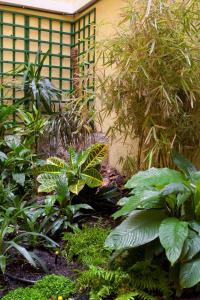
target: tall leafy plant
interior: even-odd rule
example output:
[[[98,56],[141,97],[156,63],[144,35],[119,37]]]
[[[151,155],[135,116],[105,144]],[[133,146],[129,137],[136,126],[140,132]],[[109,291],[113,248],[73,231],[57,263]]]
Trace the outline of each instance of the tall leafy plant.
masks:
[[[13,75],[15,78],[18,74],[23,76],[22,85],[17,80],[14,86],[16,89],[23,90],[25,96],[19,102],[24,102],[27,108],[32,108],[33,105],[36,105],[37,108],[43,109],[50,114],[52,111],[52,100],[60,101],[61,93],[56,87],[54,87],[50,80],[46,77],[42,75],[42,71],[44,66],[44,63],[49,54],[48,50],[41,59],[41,52],[39,49],[36,56],[34,62],[29,62],[8,73],[8,75]],[[13,82],[10,87],[13,88]],[[9,84],[6,85],[9,86]]]
[[[116,250],[120,250],[132,248],[140,249],[138,247],[150,245],[154,250],[154,254],[164,250],[167,258],[172,266],[177,271],[180,267],[179,279],[180,288],[189,288],[200,282],[200,190],[200,172],[187,160],[179,154],[173,153],[174,161],[182,172],[166,168],[151,168],[145,171],[141,171],[132,177],[124,187],[131,189],[130,196],[121,199],[119,204],[123,207],[113,215],[115,218],[125,216],[126,218],[120,225],[111,232],[106,241],[106,245]],[[155,240],[160,240],[156,247]]]
[[[154,160],[154,166],[171,166],[170,151],[172,147],[186,154],[193,159],[196,153],[199,153],[200,142],[199,129],[200,93],[199,83],[200,75],[200,65],[198,44],[200,29],[198,18],[200,12],[199,1],[195,0],[187,1],[164,1],[160,0],[152,1],[142,1],[135,0],[129,2],[123,13],[123,18],[117,28],[115,36],[101,44],[99,58],[103,57],[104,75],[99,77],[100,97],[103,102],[105,114],[112,114],[114,120],[109,129],[109,133],[114,137],[120,132],[126,137],[139,139],[137,158],[137,168],[143,167],[147,161],[149,165]]]

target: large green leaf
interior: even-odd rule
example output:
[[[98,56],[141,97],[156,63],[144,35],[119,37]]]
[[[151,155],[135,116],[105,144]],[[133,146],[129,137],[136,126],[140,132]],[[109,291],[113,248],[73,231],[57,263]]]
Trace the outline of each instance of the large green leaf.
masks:
[[[180,276],[179,278],[181,287],[184,288],[190,288],[194,286],[198,283],[200,282],[200,257],[197,257],[191,261],[181,265],[180,270]]]
[[[3,152],[1,150],[0,153],[0,161],[4,161],[8,159],[7,155]]]
[[[62,205],[63,201],[70,200],[70,194],[68,182],[68,179],[65,174],[60,174],[57,179],[56,182],[57,201]]]
[[[177,194],[177,198],[176,205],[179,207],[190,197],[192,192],[191,191],[189,188],[189,187],[182,183],[172,183],[164,187],[161,191],[161,195],[165,197],[170,195],[171,194]]]
[[[135,195],[130,196],[128,199],[129,199],[121,209],[116,212],[113,216],[116,218],[122,216],[130,214],[134,209],[139,208],[153,208],[157,207],[159,203],[161,198],[160,191],[158,191],[147,189],[142,188],[144,189],[138,188],[140,189],[135,189]]]
[[[68,205],[67,208],[68,209],[70,210],[73,215],[73,216],[79,211],[82,209],[89,210],[93,210],[93,209],[90,205],[86,204],[76,204],[72,205]]]
[[[165,217],[163,210],[143,210],[141,211],[137,211],[133,212],[130,216],[117,227],[113,230],[107,238],[105,243],[106,247],[116,249],[120,249],[136,247],[150,242],[158,237],[159,233],[159,228],[162,221]]]
[[[10,245],[8,249],[7,247],[7,251],[9,248],[15,248],[21,255],[25,257],[25,258],[29,263],[35,267],[36,267],[35,261],[33,259],[30,253],[23,247],[19,245],[13,241],[7,242],[8,245]]]
[[[187,159],[182,155],[174,150],[172,152],[172,157],[173,161],[179,169],[183,171],[187,176],[190,176],[197,171],[197,170],[193,164]]]
[[[126,183],[125,187],[130,189],[139,186],[161,186],[161,187],[166,185],[172,183],[184,182],[186,179],[183,174],[177,171],[166,168],[151,168],[147,170],[139,172],[135,175]]]
[[[6,135],[4,138],[4,139],[6,143],[9,148],[13,149],[21,145],[21,136],[19,135]]]
[[[89,169],[92,168],[101,163],[108,153],[108,146],[104,144],[95,144],[88,148],[87,150],[88,154],[87,158],[82,167],[82,172],[84,172]]]
[[[97,187],[101,185],[102,185],[103,181],[103,179],[101,175],[96,169],[92,168],[91,169],[87,169],[82,173],[81,174],[82,179],[83,179],[88,186],[92,188]]]
[[[45,164],[45,165],[37,167],[34,171],[36,174],[45,173],[59,174],[60,173],[62,169],[58,166],[51,164]]]
[[[127,200],[123,207],[113,214],[113,217],[116,218],[130,214],[131,212],[139,206],[139,199],[135,196],[134,195],[127,198],[126,198]]]
[[[177,218],[172,217],[164,220],[161,224],[159,231],[159,235],[160,241],[162,245],[165,249],[167,258],[171,263],[172,266],[176,263],[180,256],[183,248],[184,243],[188,235],[188,224],[189,223],[178,220]]]
[[[69,186],[69,188],[70,192],[71,192],[76,195],[78,195],[80,191],[84,188],[85,184],[85,181],[83,180],[77,180],[77,182]]]
[[[12,173],[12,176],[14,181],[22,186],[24,186],[25,180],[25,174],[23,173]]]
[[[6,256],[2,255],[0,257],[0,266],[2,273],[5,273],[6,267],[6,260],[7,260]]]
[[[192,182],[196,184],[196,182],[200,180],[200,171],[198,171],[196,172],[191,174],[190,178]]]
[[[41,174],[37,177],[37,181],[41,184],[40,185],[38,189],[38,192],[51,192],[55,190],[57,186],[57,182],[58,178],[59,175],[54,174],[50,174],[44,173],[45,174]]]
[[[183,249],[181,256],[184,260],[184,261],[188,261],[190,260],[199,253],[200,253],[200,237],[197,233],[192,230],[189,230],[188,238],[186,240],[184,244]]]
[[[62,169],[66,168],[67,167],[67,163],[63,160],[57,157],[50,157],[47,159],[47,163],[54,165],[61,168]]]
[[[72,168],[76,165],[78,156],[75,150],[71,147],[68,148],[69,155],[69,159],[70,165]]]

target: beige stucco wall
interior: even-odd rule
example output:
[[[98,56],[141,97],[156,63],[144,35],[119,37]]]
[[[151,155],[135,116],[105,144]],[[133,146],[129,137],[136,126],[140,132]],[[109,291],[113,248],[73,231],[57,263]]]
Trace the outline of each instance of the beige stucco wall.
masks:
[[[115,32],[116,26],[120,20],[122,13],[122,8],[127,5],[126,1],[122,0],[101,0],[92,7],[96,7],[96,17],[97,21],[96,32],[96,37],[97,43],[103,39],[112,37]],[[128,140],[128,139],[124,142],[124,136],[119,136],[114,140],[110,143],[110,148],[109,159],[110,165],[120,170],[122,169],[122,165],[119,162],[120,157],[125,157],[129,155],[129,154],[133,155],[137,153],[137,148],[138,144],[136,139],[134,140]],[[97,130],[100,132],[106,133],[112,122],[112,115],[104,119],[103,123],[99,124],[97,119],[96,126]],[[95,103],[97,111],[101,111],[102,105],[101,99],[96,99],[96,103]],[[98,73],[98,69],[102,69],[101,68],[100,62],[97,66],[96,70]]]

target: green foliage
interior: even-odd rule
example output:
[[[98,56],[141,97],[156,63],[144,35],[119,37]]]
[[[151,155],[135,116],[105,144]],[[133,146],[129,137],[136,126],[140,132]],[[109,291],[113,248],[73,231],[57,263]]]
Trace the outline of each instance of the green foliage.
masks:
[[[46,297],[42,294],[40,290],[33,288],[21,288],[17,289],[8,293],[7,295],[2,298],[2,300],[48,300],[47,297]]]
[[[16,228],[16,224],[15,220],[19,218],[19,214],[24,222],[26,220],[23,213],[23,206],[20,212],[20,210],[13,209],[13,207],[10,207],[4,211],[0,211],[0,268],[3,274],[6,270],[6,267],[9,259],[14,258],[16,251],[30,264],[35,268],[39,266],[45,269],[44,265],[34,252],[30,251],[27,246],[31,246],[32,237],[35,237],[35,240],[40,239],[46,240],[48,245],[49,244],[54,247],[58,247],[58,244],[46,236],[40,233],[33,231],[34,232],[20,231],[19,224]],[[22,225],[23,229],[23,223]]]
[[[11,119],[12,115],[17,112],[18,105],[6,105],[1,103],[0,106],[0,138],[4,138],[5,132],[9,130],[9,129],[13,129],[16,125],[16,122]],[[1,144],[1,140],[0,142]]]
[[[58,182],[64,181],[68,187],[68,191],[75,195],[77,195],[83,188],[86,183],[90,188],[96,187],[101,185],[103,180],[102,177],[96,168],[103,160],[107,154],[107,146],[104,144],[95,144],[85,150],[77,154],[73,148],[69,148],[69,158],[68,163],[60,159],[54,157],[50,157],[47,161],[47,164],[37,169],[37,173],[43,173],[39,175],[37,179],[40,184],[38,191],[41,192],[50,192],[55,191],[57,186]]]
[[[188,288],[200,282],[200,275],[197,266],[199,262],[200,248],[200,234],[199,211],[200,196],[199,195],[199,173],[193,165],[186,159],[177,153],[174,153],[175,162],[183,173],[165,168],[161,169],[152,168],[138,173],[129,180],[125,186],[131,190],[130,197],[122,198],[119,203],[122,207],[113,217],[128,216],[123,222],[110,233],[106,240],[106,246],[116,250],[121,250],[129,248],[138,248],[138,246],[150,246],[152,242],[159,238],[161,244],[154,250],[154,254],[161,248],[161,253],[163,246],[167,258],[173,267],[176,263],[180,269],[180,273],[176,275],[180,280],[180,284],[182,288]]]
[[[65,233],[63,240],[65,241],[63,253],[69,260],[76,260],[84,264],[88,269],[85,271],[81,272],[77,281],[77,288],[80,293],[85,289],[89,290],[90,299],[97,299],[97,300],[110,298],[129,299],[134,296],[134,299],[143,299],[152,300],[156,298],[150,295],[158,293],[164,296],[164,299],[169,299],[170,291],[167,275],[160,268],[153,265],[148,261],[133,262],[128,264],[122,263],[123,259],[121,258],[113,258],[113,262],[110,261],[110,256],[111,252],[103,247],[106,236],[110,230],[109,228],[105,229],[101,228],[99,225],[94,227],[83,227],[83,230],[78,229],[73,232],[75,233]],[[131,261],[134,256],[130,254]]]
[[[10,292],[5,296],[1,299],[4,300],[42,300],[57,299],[58,295],[63,297],[63,299],[67,299],[73,294],[75,290],[75,286],[73,282],[68,278],[61,275],[49,275],[44,277],[40,280],[36,282],[33,288],[20,288]]]
[[[99,166],[107,154],[108,149],[105,144],[94,144],[87,149],[79,152],[76,152],[73,148],[69,148],[69,157],[68,162],[56,157],[51,157],[47,159],[47,163],[40,167],[36,168],[35,172],[42,173],[37,177],[37,181],[40,183],[38,191],[47,193],[54,192],[54,194],[47,197],[45,201],[46,208],[53,219],[53,223],[50,230],[53,233],[61,229],[65,229],[73,223],[74,217],[81,213],[81,210],[92,210],[91,206],[83,203],[77,204],[72,203],[73,198],[78,195],[85,185],[91,188],[98,187],[103,183],[103,179],[98,169]],[[55,205],[57,204],[58,208]]]
[[[2,143],[3,144],[1,153],[0,166],[0,172],[2,181],[5,183],[16,187],[15,192],[23,197],[26,194],[30,193],[30,190],[33,189],[35,184],[32,172],[33,168],[38,164],[41,164],[37,156],[32,149],[32,145],[26,143],[20,135],[6,135]]]
[[[158,291],[163,295],[164,299],[169,299],[170,292],[169,285],[167,278],[165,273],[157,267],[150,265],[146,262],[139,262],[134,265],[128,270],[125,271],[120,268],[114,270],[105,268],[104,269],[97,266],[90,266],[89,270],[82,272],[78,280],[78,288],[90,288],[90,299],[100,300],[101,299],[106,299],[109,297],[115,297],[115,299],[133,299],[154,300],[157,298],[151,295]]]
[[[89,227],[86,226],[81,229],[75,229],[73,233],[65,233],[63,239],[66,243],[64,244],[63,253],[67,258],[69,260],[78,259],[76,260],[80,262],[87,266],[91,265],[95,266],[96,265],[101,265],[105,264],[108,260],[111,253],[111,251],[104,248],[104,244],[106,237],[110,231],[109,227],[105,229],[99,226]]]
[[[200,28],[198,17],[200,12],[199,1],[195,0],[187,1],[175,1],[167,0],[145,1],[136,0],[130,1],[122,13],[123,17],[118,26],[115,35],[99,45],[100,51],[98,63],[102,61],[105,72],[101,73],[99,83],[100,87],[99,96],[103,103],[105,111],[105,116],[110,115],[115,116],[109,131],[110,135],[118,138],[119,133],[124,133],[125,137],[129,135],[130,139],[139,138],[139,146],[136,165],[138,170],[142,167],[153,164],[158,167],[171,166],[170,151],[172,147],[187,154],[191,159],[195,159],[195,154],[199,153],[199,111],[200,89],[198,84],[200,76],[200,55],[197,45],[199,40]]]
[[[16,80],[15,87],[24,92],[24,98],[20,99],[20,103],[25,103],[26,108],[32,109],[35,104],[36,108],[41,110],[44,108],[46,112],[51,113],[52,111],[52,100],[59,102],[61,93],[57,88],[53,86],[49,79],[41,75],[44,63],[46,59],[49,54],[48,50],[41,59],[41,52],[42,51],[38,50],[34,63],[29,62],[8,73],[14,76],[18,75],[22,75],[23,80],[20,86]],[[11,84],[11,88],[13,88],[13,81]],[[6,85],[9,86],[9,84]]]
[[[25,144],[30,145],[35,145],[36,154],[37,152],[37,144],[38,140],[44,133],[46,126],[47,128],[48,122],[47,118],[41,115],[41,112],[38,108],[37,110],[34,104],[33,107],[33,112],[31,113],[27,111],[20,109],[17,111],[19,112],[18,116],[23,123],[19,128],[19,124],[15,131],[20,135],[22,136]]]
[[[56,149],[58,144],[61,144],[64,149],[70,146],[76,149],[80,149],[86,147],[86,145],[92,135],[93,130],[92,126],[92,122],[93,117],[88,115],[92,109],[88,110],[88,106],[89,104],[87,99],[83,101],[83,97],[82,93],[80,99],[75,98],[74,99],[70,93],[70,99],[65,99],[65,105],[64,110],[53,114],[49,117],[49,123],[46,131],[46,135],[49,135],[50,139],[50,146],[52,149]]]
[[[59,296],[59,295],[66,299],[74,293],[75,289],[75,284],[68,278],[61,275],[48,275],[35,283],[34,288],[38,289],[44,296],[48,299],[52,297]]]
[[[57,247],[58,245],[45,235],[44,225],[47,221],[44,216],[44,210],[32,201],[32,197],[34,192],[34,183],[33,168],[41,163],[34,151],[34,147],[37,142],[37,139],[42,133],[46,123],[46,119],[42,117],[39,111],[33,105],[33,113],[26,112],[20,108],[19,103],[8,106],[2,104],[0,114],[0,203],[0,270],[4,273],[7,265],[11,260],[16,259],[19,255],[34,267],[41,267],[46,271],[45,265],[35,253],[30,250],[30,246],[35,246],[40,244],[42,239],[44,245],[44,238],[46,241],[46,246]],[[14,121],[13,114],[18,115]]]

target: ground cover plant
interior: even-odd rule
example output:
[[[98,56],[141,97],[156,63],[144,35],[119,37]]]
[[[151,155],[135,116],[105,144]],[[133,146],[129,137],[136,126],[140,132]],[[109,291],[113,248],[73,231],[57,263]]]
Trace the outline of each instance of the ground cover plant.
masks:
[[[31,300],[29,299],[38,300],[46,300],[53,299],[57,300],[59,296],[64,300],[69,298],[74,292],[74,283],[68,278],[61,275],[48,275],[46,276],[40,280],[38,280],[32,288],[21,288],[14,291],[12,291],[2,298],[2,300]]]
[[[137,299],[156,299],[153,295],[156,293],[163,295],[164,299],[168,299],[170,292],[170,287],[167,274],[157,266],[155,266],[149,261],[142,261],[138,262],[133,260],[132,256],[123,255],[124,257],[111,257],[111,251],[107,248],[104,247],[105,238],[110,231],[109,227],[103,227],[103,219],[93,226],[85,226],[82,230],[77,229],[72,233],[65,233],[64,236],[63,255],[67,257],[67,260],[75,260],[82,263],[84,267],[84,271],[79,271],[76,286],[78,297],[82,297],[88,290],[89,295],[89,299],[132,299],[134,296]]]
[[[108,262],[111,252],[110,250],[104,248],[104,243],[106,238],[110,231],[110,228],[103,228],[98,224],[94,226],[85,226],[81,229],[77,228],[72,232],[65,233],[63,237],[64,244],[63,249],[63,255],[66,256],[67,260],[71,261],[75,259],[84,265],[88,266],[93,265],[93,266],[98,265],[102,265]]]

